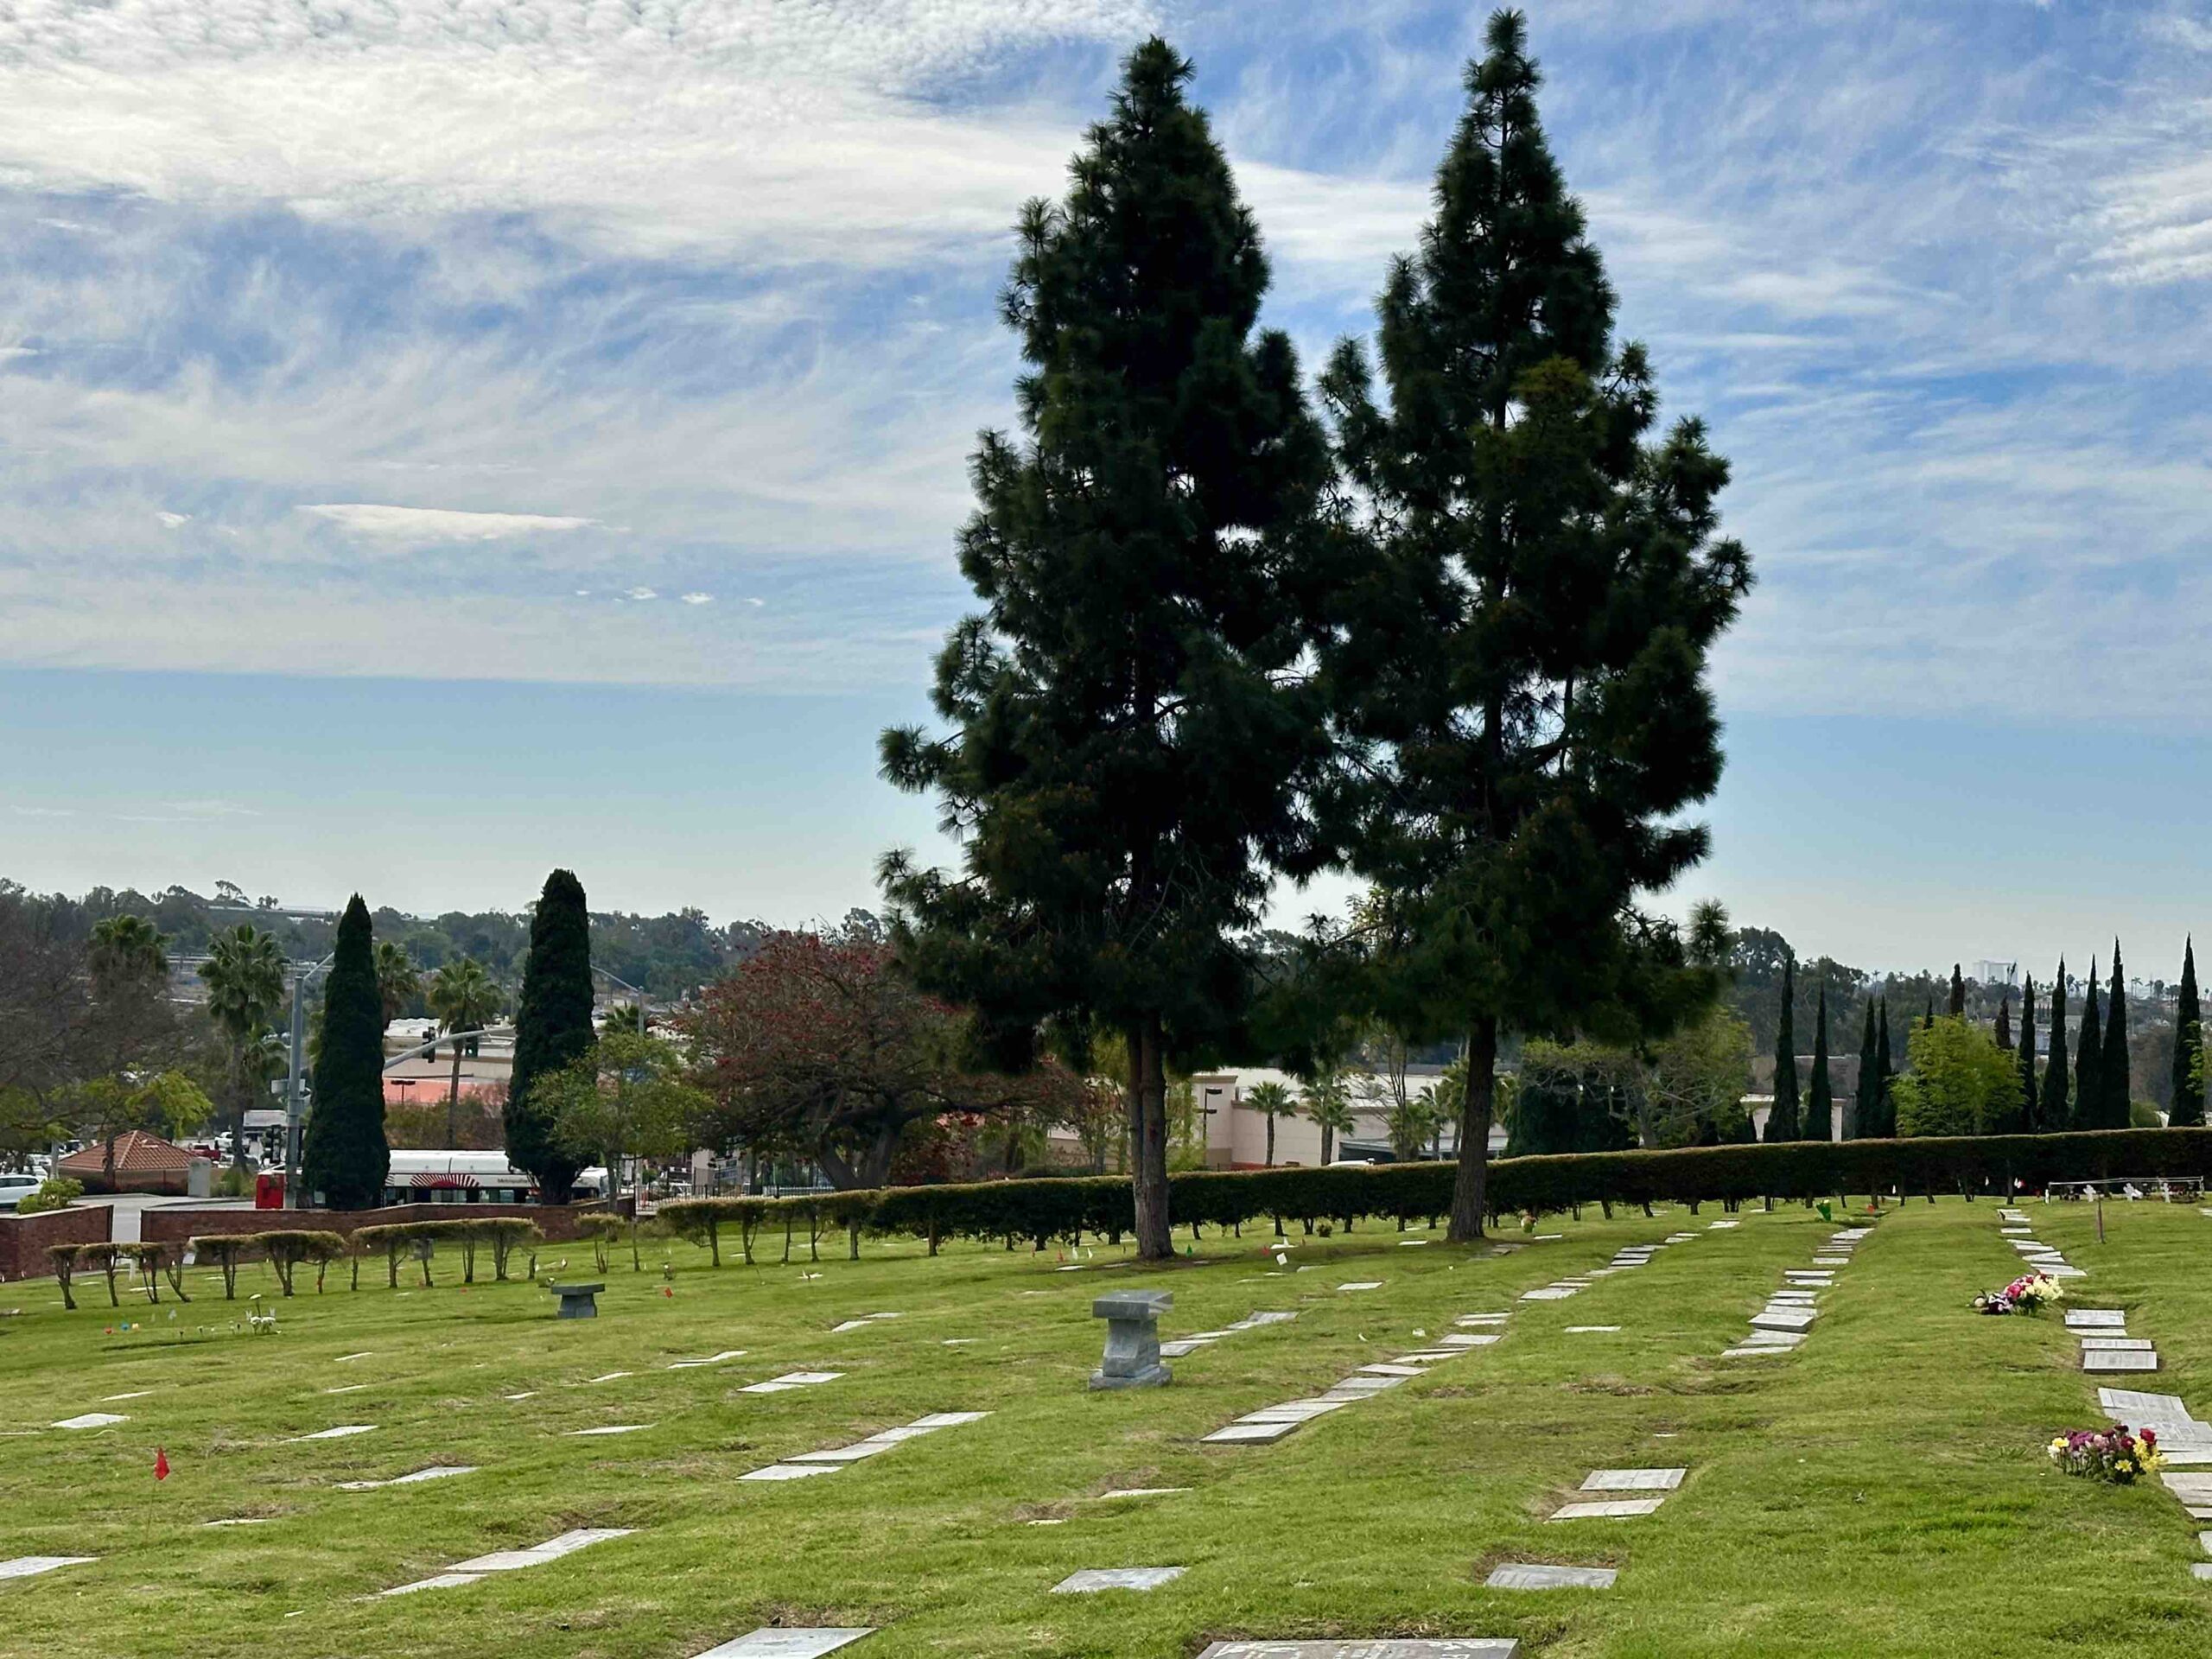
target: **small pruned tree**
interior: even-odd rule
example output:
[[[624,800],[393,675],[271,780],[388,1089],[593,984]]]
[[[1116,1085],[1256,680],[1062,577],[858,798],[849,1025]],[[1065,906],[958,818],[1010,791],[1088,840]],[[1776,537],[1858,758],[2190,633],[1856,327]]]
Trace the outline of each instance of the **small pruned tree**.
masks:
[[[295,1294],[295,1275],[301,1264],[312,1262],[316,1267],[316,1291],[321,1293],[327,1265],[346,1254],[345,1237],[336,1232],[303,1230],[278,1230],[260,1235],[264,1256],[276,1272],[283,1297],[289,1298]]]
[[[77,1306],[73,1298],[73,1281],[77,1263],[77,1245],[73,1243],[48,1244],[46,1251],[54,1275],[61,1292],[66,1311],[74,1311]]]
[[[594,1213],[580,1217],[579,1234],[588,1240],[592,1246],[596,1270],[604,1275],[608,1268],[611,1246],[621,1236],[624,1219],[617,1214]]]
[[[543,1242],[545,1236],[537,1224],[523,1217],[493,1217],[479,1224],[485,1230],[485,1236],[492,1251],[495,1281],[505,1281],[509,1278],[509,1268],[513,1252],[518,1248],[533,1246]]]
[[[397,1288],[398,1266],[410,1244],[409,1230],[405,1224],[388,1224],[364,1227],[355,1230],[352,1236],[357,1249],[370,1254],[382,1252],[386,1261],[388,1287]]]
[[[695,1129],[706,1115],[709,1096],[687,1079],[685,1057],[674,1043],[648,1034],[611,1029],[572,1064],[541,1077],[537,1086],[537,1109],[549,1118],[555,1145],[580,1161],[600,1158],[608,1172],[608,1196],[617,1197],[625,1166],[678,1157],[694,1143]],[[633,1270],[641,1270],[633,1207],[630,1225]]]
[[[196,1236],[189,1239],[188,1246],[196,1261],[214,1262],[219,1269],[224,1284],[225,1300],[234,1300],[237,1272],[241,1262],[249,1259],[260,1243],[254,1234]]]
[[[111,1306],[119,1306],[117,1278],[123,1259],[121,1247],[109,1243],[82,1243],[75,1247],[79,1268],[98,1269],[104,1274]]]
[[[147,1282],[152,1299],[158,1301],[158,1292],[155,1283],[157,1275],[165,1278],[173,1294],[181,1303],[191,1300],[185,1287],[183,1250],[164,1243],[143,1243],[124,1247]]]

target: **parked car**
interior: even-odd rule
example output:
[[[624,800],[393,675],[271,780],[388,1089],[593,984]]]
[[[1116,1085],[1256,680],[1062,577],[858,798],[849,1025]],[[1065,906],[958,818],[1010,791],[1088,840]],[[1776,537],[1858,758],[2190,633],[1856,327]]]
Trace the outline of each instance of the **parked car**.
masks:
[[[35,1174],[19,1173],[0,1173],[0,1211],[13,1211],[28,1197],[42,1185],[42,1178]]]

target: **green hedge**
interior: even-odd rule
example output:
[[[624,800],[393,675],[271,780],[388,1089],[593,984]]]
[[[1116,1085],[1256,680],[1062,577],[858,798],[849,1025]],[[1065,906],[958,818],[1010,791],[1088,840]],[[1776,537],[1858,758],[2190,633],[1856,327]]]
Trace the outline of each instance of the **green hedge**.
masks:
[[[2180,1176],[2212,1179],[2212,1128],[2024,1135],[1785,1143],[1532,1156],[1491,1161],[1488,1192],[1492,1217],[1566,1211],[1582,1205],[1723,1202],[1855,1194],[2009,1193],[2063,1179]],[[741,1238],[747,1262],[761,1230],[804,1230],[811,1241],[827,1225],[925,1238],[933,1249],[944,1238],[1047,1241],[1117,1237],[1132,1228],[1131,1190],[1123,1177],[1086,1177],[906,1187],[785,1198],[730,1198],[681,1200],[663,1205],[659,1213],[679,1234],[711,1247],[718,1262],[723,1240]],[[1262,1219],[1350,1227],[1359,1220],[1426,1221],[1448,1213],[1456,1166],[1429,1163],[1183,1173],[1171,1175],[1170,1212],[1178,1224],[1235,1228]]]

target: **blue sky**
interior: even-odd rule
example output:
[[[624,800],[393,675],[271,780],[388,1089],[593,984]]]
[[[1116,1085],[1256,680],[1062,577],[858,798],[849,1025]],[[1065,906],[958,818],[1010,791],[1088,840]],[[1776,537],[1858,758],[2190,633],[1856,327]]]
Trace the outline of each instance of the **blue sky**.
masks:
[[[599,904],[800,920],[869,900],[876,852],[931,837],[931,812],[874,780],[874,730],[918,713],[934,645],[966,601],[950,554],[975,430],[1006,421],[1014,353],[992,314],[1019,201],[1052,188],[1129,43],[1159,28],[1189,53],[1276,264],[1269,313],[1308,357],[1365,327],[1384,261],[1414,239],[1481,7],[1116,0],[745,0],[632,6],[407,0],[336,13],[272,0],[43,1],[0,16],[0,715],[9,755],[0,871],[41,887],[230,880],[302,902],[367,894],[411,909],[522,904],[551,862],[574,864]],[[1879,965],[2088,953],[2121,931],[2146,975],[2178,951],[2205,809],[2208,283],[2212,267],[2212,4],[1557,0],[1529,7],[1549,129],[1674,413],[1702,413],[1736,470],[1725,509],[1758,560],[1761,585],[1715,664],[1732,761],[1712,812],[1717,853],[1688,887],[1811,948]]]

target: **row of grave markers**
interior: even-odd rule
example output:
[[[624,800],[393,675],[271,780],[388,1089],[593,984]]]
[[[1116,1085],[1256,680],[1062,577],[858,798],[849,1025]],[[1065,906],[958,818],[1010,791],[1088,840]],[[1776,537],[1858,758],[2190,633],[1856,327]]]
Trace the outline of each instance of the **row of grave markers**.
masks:
[[[2023,1264],[2054,1279],[2080,1279],[2087,1276],[2087,1271],[2067,1262],[2063,1254],[2054,1247],[2032,1237],[2033,1227],[2025,1213],[2016,1208],[2004,1207],[1998,1211],[2000,1233],[2019,1255]]]
[[[1760,1357],[1788,1352],[1802,1344],[1819,1313],[1818,1299],[1821,1292],[1834,1286],[1835,1273],[1848,1266],[1857,1247],[1872,1230],[1868,1226],[1843,1229],[1831,1235],[1817,1249],[1810,1268],[1784,1270],[1784,1287],[1773,1293],[1765,1306],[1750,1319],[1751,1333],[1741,1342],[1726,1351],[1724,1357]]]

